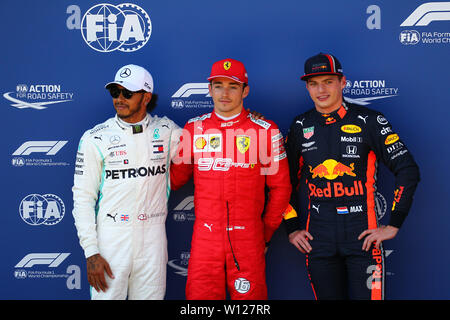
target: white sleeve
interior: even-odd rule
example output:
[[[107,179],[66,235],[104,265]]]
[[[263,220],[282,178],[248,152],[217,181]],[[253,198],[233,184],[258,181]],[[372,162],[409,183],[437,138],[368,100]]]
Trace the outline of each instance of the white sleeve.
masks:
[[[72,190],[74,203],[73,210],[73,215],[78,234],[80,240],[80,244],[84,251],[86,258],[99,253],[97,241],[96,222],[96,205],[99,194],[99,190],[102,178],[103,164],[103,156],[98,148],[92,141],[86,132],[80,141],[77,153],[75,166],[74,183]]]

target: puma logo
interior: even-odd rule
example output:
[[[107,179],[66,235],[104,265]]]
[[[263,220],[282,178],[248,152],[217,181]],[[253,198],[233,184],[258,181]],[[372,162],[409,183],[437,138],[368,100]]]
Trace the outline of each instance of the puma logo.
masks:
[[[317,212],[318,213],[319,213],[319,209],[320,205],[314,206],[316,205],[312,205],[312,208],[316,210]]]
[[[212,225],[214,224],[207,225],[209,224],[204,223],[203,227],[204,226],[207,227],[210,231],[211,233],[212,231]]]
[[[296,123],[300,123],[303,127],[303,121],[306,119],[304,118],[300,121],[301,120],[296,120]]]
[[[362,117],[364,116],[358,115],[358,118],[363,120],[366,125],[366,120],[368,116]]]

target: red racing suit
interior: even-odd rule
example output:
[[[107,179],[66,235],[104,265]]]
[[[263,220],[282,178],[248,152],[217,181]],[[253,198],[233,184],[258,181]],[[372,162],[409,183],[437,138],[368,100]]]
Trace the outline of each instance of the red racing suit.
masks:
[[[189,120],[185,126],[177,157],[170,169],[171,187],[176,190],[184,184],[193,176],[195,189],[194,194],[195,219],[188,270],[186,293],[186,299],[226,299],[226,286],[231,299],[267,299],[267,290],[265,278],[265,262],[264,249],[282,220],[282,215],[289,202],[291,190],[288,165],[282,135],[274,122],[266,120],[254,119],[247,111],[243,110],[239,116],[230,121],[221,120],[214,112]],[[265,186],[268,186],[268,198],[265,197]]]

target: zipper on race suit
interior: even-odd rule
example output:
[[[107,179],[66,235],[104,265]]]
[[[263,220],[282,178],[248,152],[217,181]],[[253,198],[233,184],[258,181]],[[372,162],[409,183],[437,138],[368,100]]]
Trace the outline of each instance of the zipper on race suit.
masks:
[[[229,230],[230,230],[229,223],[229,210],[228,201],[226,201],[227,213],[227,234],[231,251],[234,261],[236,267],[239,272],[240,270],[240,268],[237,260],[234,253],[230,237]]]

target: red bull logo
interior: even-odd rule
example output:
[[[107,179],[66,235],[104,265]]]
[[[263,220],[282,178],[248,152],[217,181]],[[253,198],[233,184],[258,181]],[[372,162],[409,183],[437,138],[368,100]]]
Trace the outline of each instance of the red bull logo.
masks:
[[[324,197],[329,198],[333,197],[352,196],[364,195],[364,189],[361,180],[355,180],[351,186],[346,186],[341,182],[327,182],[326,187],[322,188],[317,187],[315,184],[311,183],[308,184],[310,192],[310,197],[316,197],[320,198]]]
[[[310,170],[313,179],[317,177],[321,178],[325,178],[329,180],[333,180],[339,176],[346,174],[350,176],[357,176],[354,172],[354,163],[351,163],[349,167],[333,159],[328,159],[314,168],[311,166],[309,166]]]
[[[326,187],[320,188],[313,183],[309,183],[310,196],[315,197],[332,197],[353,196],[364,195],[364,189],[361,180],[354,180],[352,186],[346,186],[341,182],[327,182]],[[354,171],[354,163],[352,163],[348,166],[333,159],[328,159],[314,168],[309,165],[309,169],[313,179],[318,178],[325,178],[329,180],[333,180],[340,176],[348,175],[356,178]]]
[[[383,300],[383,272],[384,274],[383,265],[383,255],[381,250],[373,247],[372,251],[372,255],[374,262],[374,264],[368,267],[367,272],[372,275],[368,278],[367,283],[368,288],[371,290],[371,296],[372,300]]]

